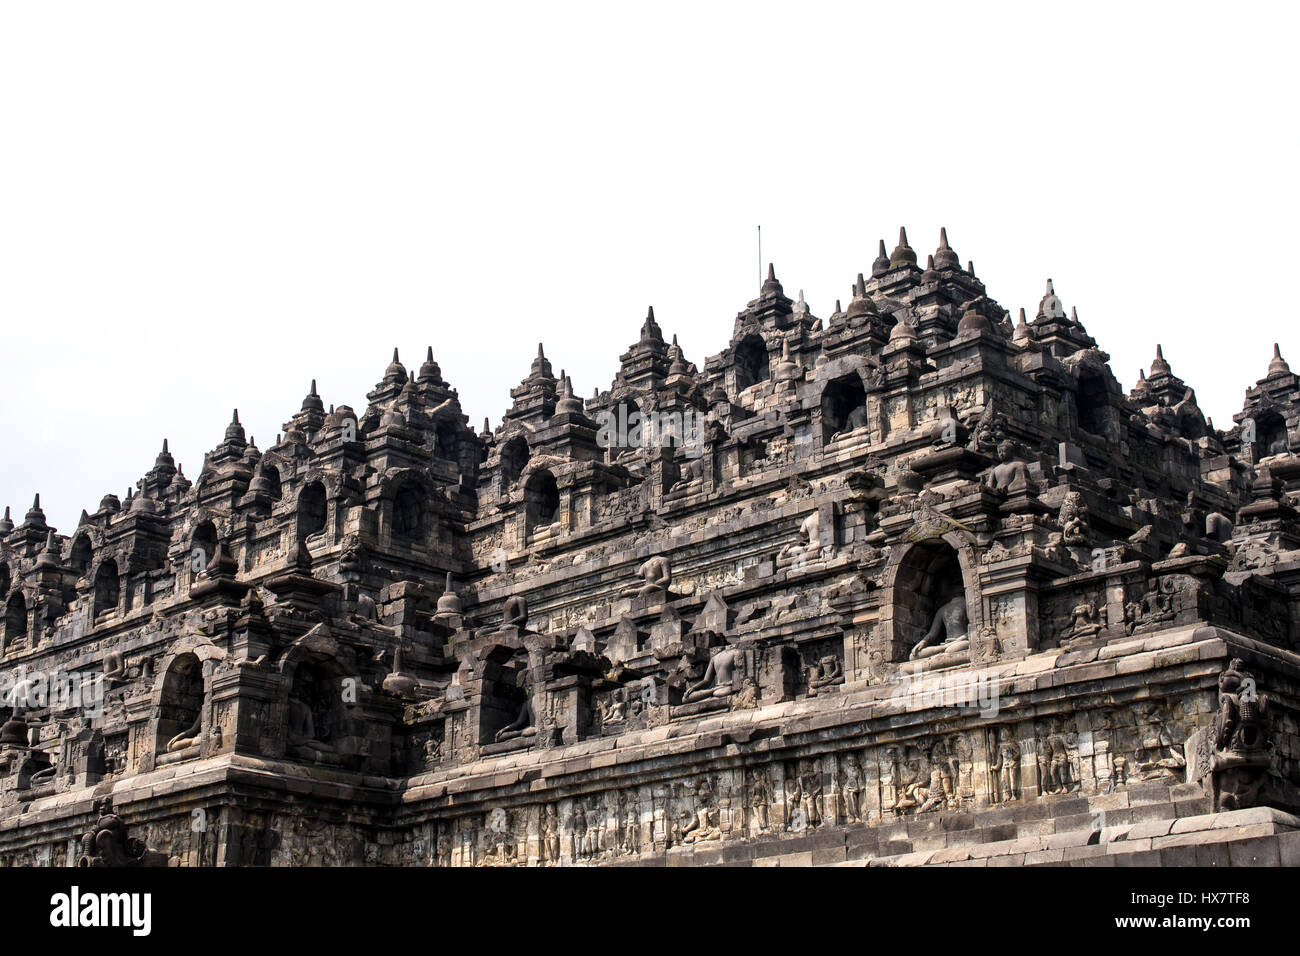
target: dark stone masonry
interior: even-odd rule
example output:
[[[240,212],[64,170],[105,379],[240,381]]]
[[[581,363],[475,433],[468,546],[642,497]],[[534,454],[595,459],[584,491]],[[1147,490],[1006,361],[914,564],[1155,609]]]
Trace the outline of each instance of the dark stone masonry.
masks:
[[[499,428],[475,433],[431,351],[413,374],[394,356],[360,413],[310,392],[272,445],[258,450],[235,416],[191,482],[164,449],[125,499],[109,494],[66,535],[48,527],[38,498],[19,523],[0,521],[3,707],[0,734],[0,861],[10,865],[732,865],[1281,864],[1300,862],[1300,457],[1291,452],[1300,422],[1300,382],[1277,351],[1227,431],[1214,427],[1161,352],[1127,394],[1094,341],[1048,285],[1035,315],[1010,316],[942,238],[923,269],[903,234],[825,319],[788,297],[773,271],[737,318],[728,347],[696,366],[648,314],[609,387],[583,402],[540,349]]]

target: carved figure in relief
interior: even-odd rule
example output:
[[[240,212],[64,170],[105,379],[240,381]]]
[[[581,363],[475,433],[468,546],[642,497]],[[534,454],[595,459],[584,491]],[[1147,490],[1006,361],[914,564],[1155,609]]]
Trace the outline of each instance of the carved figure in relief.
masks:
[[[111,797],[101,797],[94,802],[93,811],[99,815],[95,824],[80,837],[82,854],[78,862],[78,867],[116,867],[140,865],[144,861],[147,850],[144,842],[128,835],[127,825],[113,810]]]
[[[1243,661],[1235,658],[1219,679],[1219,709],[1210,728],[1212,748],[1209,757],[1211,791],[1215,809],[1227,811],[1255,806],[1268,775],[1272,760],[1268,730],[1265,720],[1269,699],[1258,692],[1253,675],[1245,670]]]
[[[811,827],[821,826],[824,816],[824,789],[821,772],[815,761],[811,761],[803,765],[801,773],[801,781],[807,825]]]
[[[991,787],[991,800],[996,803],[1010,802],[1019,799],[1019,773],[1020,751],[1011,735],[1009,728],[999,728],[990,747],[992,761],[990,765]]]
[[[1186,764],[1185,756],[1175,742],[1169,730],[1165,710],[1160,701],[1148,701],[1135,706],[1134,713],[1139,732],[1140,744],[1135,756],[1137,779],[1159,779],[1169,777],[1181,777]]]
[[[850,823],[862,822],[861,799],[864,788],[857,758],[851,754],[844,759],[844,773],[842,785],[842,798],[845,820]]]
[[[1082,545],[1087,543],[1087,524],[1088,510],[1080,493],[1072,491],[1068,493],[1061,506],[1058,516],[1058,520],[1061,527],[1064,543],[1068,545]]]
[[[766,832],[769,827],[769,810],[772,799],[772,785],[769,771],[765,766],[752,772],[751,805],[760,832]]]
[[[558,863],[560,856],[560,828],[557,811],[554,804],[547,804],[542,812],[541,819],[540,850],[544,862],[551,864]]]
[[[701,778],[696,787],[694,815],[682,830],[682,843],[691,844],[719,839],[721,835],[719,824],[719,813],[707,778]]]
[[[581,798],[574,800],[574,807],[571,818],[573,850],[573,858],[577,860],[586,858],[589,852],[587,847],[588,827],[585,808]]]

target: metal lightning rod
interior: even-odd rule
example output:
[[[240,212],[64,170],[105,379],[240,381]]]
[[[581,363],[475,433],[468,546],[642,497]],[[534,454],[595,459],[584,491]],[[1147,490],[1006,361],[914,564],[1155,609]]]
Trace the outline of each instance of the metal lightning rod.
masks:
[[[758,249],[758,273],[761,287],[763,281],[762,259],[761,246],[761,224],[757,226]]]

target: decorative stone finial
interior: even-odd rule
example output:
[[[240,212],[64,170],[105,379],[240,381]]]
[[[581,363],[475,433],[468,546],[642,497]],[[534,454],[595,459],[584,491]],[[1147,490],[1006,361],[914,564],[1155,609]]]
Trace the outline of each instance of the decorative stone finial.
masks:
[[[440,368],[433,356],[432,347],[428,345],[425,359],[419,370],[419,380],[421,384],[432,385],[443,385]]]
[[[582,402],[575,396],[571,380],[567,375],[561,375],[560,396],[555,409],[555,415],[582,415],[584,410]]]
[[[879,314],[877,308],[866,292],[864,274],[859,273],[853,287],[853,295],[846,316],[851,319],[863,316]],[[837,300],[837,312],[839,311]]]
[[[890,267],[890,261],[883,238],[879,242],[878,256],[874,261],[872,267],[872,275],[875,277],[887,272]]]
[[[1273,356],[1268,366],[1267,378],[1270,378],[1292,374],[1288,364],[1283,358],[1280,353],[1279,345],[1274,342],[1273,349]]]
[[[1156,351],[1156,355],[1151,364],[1151,376],[1155,377],[1159,375],[1169,375],[1171,371],[1171,367],[1164,357],[1161,344],[1157,344]]]
[[[903,266],[916,266],[917,258],[915,251],[908,245],[905,228],[901,226],[898,245],[892,252],[889,259],[889,265],[891,269]]]
[[[1053,282],[1049,277],[1046,283],[1046,292],[1040,302],[1037,319],[1064,319],[1066,315],[1061,301],[1054,291]]]
[[[766,280],[762,283],[761,290],[761,294],[765,295],[772,294],[783,294],[783,288],[776,278],[773,263],[769,263],[769,266]]]
[[[649,305],[646,318],[641,329],[640,337],[642,341],[663,341],[662,333],[655,319],[653,307]]]
[[[392,360],[385,370],[384,379],[384,383],[401,384],[406,383],[407,375],[405,368],[400,361],[398,348],[395,346],[393,350]]]
[[[44,528],[46,524],[46,519],[40,503],[40,494],[36,493],[31,507],[25,516],[25,523],[35,528]]]
[[[941,227],[939,247],[931,260],[933,264],[932,268],[938,270],[960,270],[960,261],[954,250],[950,247],[946,233],[946,228]]]

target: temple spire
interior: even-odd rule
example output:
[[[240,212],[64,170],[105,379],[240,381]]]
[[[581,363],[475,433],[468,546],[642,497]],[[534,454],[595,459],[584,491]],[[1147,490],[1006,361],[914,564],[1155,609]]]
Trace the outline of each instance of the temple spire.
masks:
[[[960,262],[959,258],[949,243],[945,228],[941,226],[939,246],[935,253],[931,258],[933,264],[930,268],[944,270],[960,270]]]
[[[1271,378],[1279,376],[1292,374],[1288,364],[1281,355],[1278,343],[1274,343],[1273,348],[1273,356],[1268,366],[1267,378]]]
[[[890,266],[890,261],[883,238],[879,240],[878,254],[872,265],[871,274],[875,277],[887,272]]]
[[[1155,377],[1159,375],[1169,375],[1171,371],[1171,367],[1164,357],[1161,343],[1156,345],[1156,355],[1151,364],[1151,376]]]
[[[915,251],[908,244],[905,227],[900,227],[899,239],[898,244],[891,254],[889,260],[890,269],[902,266],[916,266],[917,258]]]

